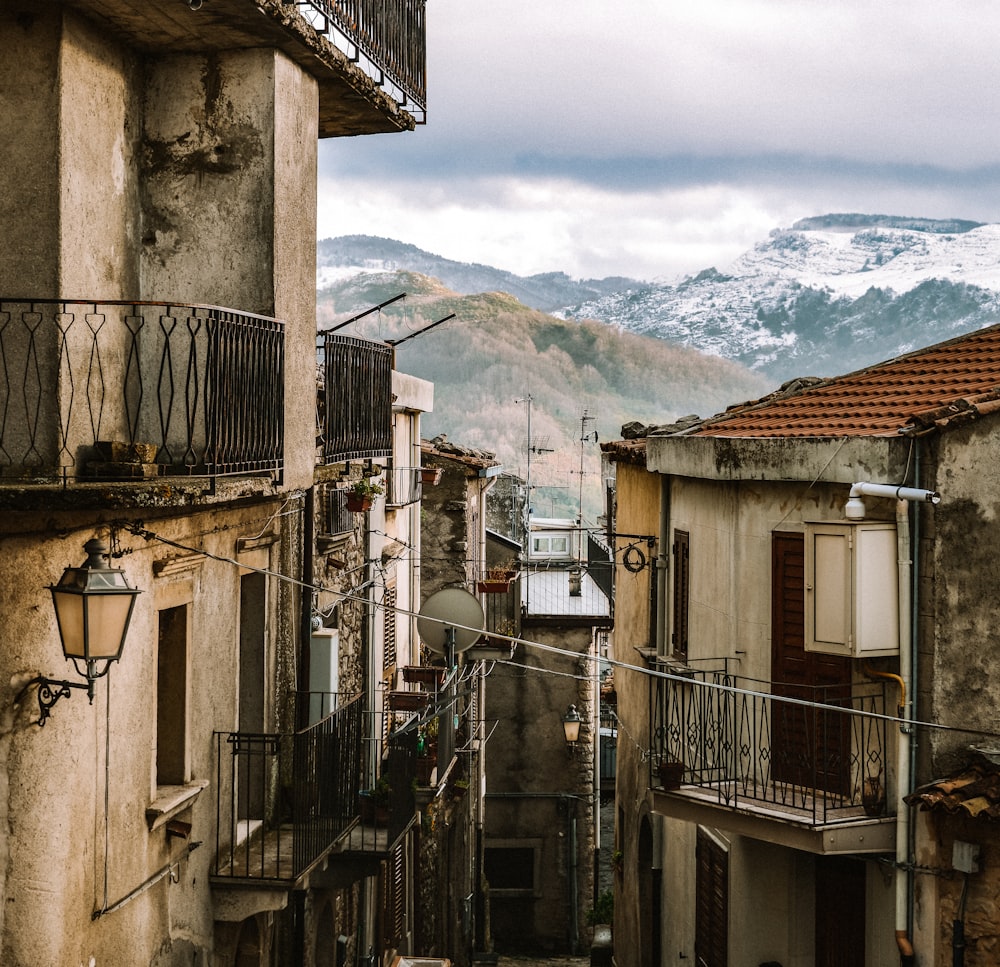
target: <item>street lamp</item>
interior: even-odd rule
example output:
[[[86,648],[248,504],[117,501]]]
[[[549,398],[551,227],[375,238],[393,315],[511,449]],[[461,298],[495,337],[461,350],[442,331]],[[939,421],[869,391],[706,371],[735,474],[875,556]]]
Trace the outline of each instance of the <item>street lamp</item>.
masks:
[[[567,750],[571,753],[575,750],[579,741],[581,724],[581,719],[578,711],[575,705],[569,704],[566,714],[562,718],[563,727]]]
[[[60,698],[70,696],[72,689],[86,689],[91,704],[94,696],[94,681],[107,674],[111,664],[120,658],[136,597],[141,592],[129,585],[123,570],[110,567],[107,562],[108,546],[102,539],[92,539],[83,546],[89,557],[80,567],[67,567],[57,584],[50,586],[64,657],[73,662],[77,672],[86,682],[58,681],[39,676],[27,684],[38,684],[39,725],[44,726],[51,709]]]

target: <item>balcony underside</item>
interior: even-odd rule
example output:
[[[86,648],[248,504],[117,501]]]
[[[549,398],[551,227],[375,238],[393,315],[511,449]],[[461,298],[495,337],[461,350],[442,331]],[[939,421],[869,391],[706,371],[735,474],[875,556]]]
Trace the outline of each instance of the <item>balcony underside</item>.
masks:
[[[66,5],[80,11],[87,18],[101,22],[131,46],[155,54],[162,51],[199,53],[267,47],[280,50],[317,80],[319,87],[319,137],[333,137],[395,132],[414,129],[417,120],[374,82],[368,75],[300,16],[296,5],[276,0],[208,0],[195,12],[185,0],[66,0]]]
[[[780,804],[772,791],[766,799],[732,798],[732,789],[715,789],[692,785],[669,791],[650,789],[650,806],[654,813],[683,821],[722,829],[755,839],[816,854],[891,853],[895,847],[895,817],[870,818],[861,807],[838,810],[836,820],[816,821],[815,817],[823,812],[811,802],[802,808]]]

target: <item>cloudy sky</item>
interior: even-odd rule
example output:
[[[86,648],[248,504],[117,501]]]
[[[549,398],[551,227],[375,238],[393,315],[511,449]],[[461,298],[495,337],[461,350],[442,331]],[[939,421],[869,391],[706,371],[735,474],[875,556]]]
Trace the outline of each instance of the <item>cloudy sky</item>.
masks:
[[[579,278],[612,275],[668,279],[713,265],[720,268],[770,231],[805,216],[845,210],[1000,222],[1000,76],[995,46],[1000,30],[1000,4],[992,0],[615,0],[427,0],[428,118],[415,132],[323,142],[320,157],[319,237],[358,233],[391,237],[456,260],[482,262],[524,274],[560,270]]]

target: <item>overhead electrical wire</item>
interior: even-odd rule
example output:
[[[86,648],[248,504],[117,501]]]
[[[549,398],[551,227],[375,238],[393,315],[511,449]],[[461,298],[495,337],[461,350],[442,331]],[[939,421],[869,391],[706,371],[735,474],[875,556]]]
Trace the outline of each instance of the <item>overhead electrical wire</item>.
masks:
[[[787,696],[780,696],[764,691],[718,682],[696,681],[685,675],[649,668],[645,668],[600,655],[577,652],[541,642],[490,631],[491,639],[556,655],[578,661],[595,662],[651,678],[682,683],[689,687],[710,689],[735,695],[767,699],[789,705],[826,710],[903,726],[995,738],[1000,738],[1000,732],[966,728],[859,709],[844,709],[824,703]],[[166,538],[144,527],[141,522],[119,522],[115,525],[148,541],[155,541],[190,553],[194,553],[247,570],[266,575],[313,592],[320,591],[339,595],[342,600],[353,600],[379,610],[389,611],[460,630],[482,633],[484,629],[423,615],[400,606],[373,601],[359,593],[375,582],[368,581],[347,589],[329,587],[300,580],[266,568],[258,568],[224,555],[219,555]],[[521,666],[531,671],[534,666]]]

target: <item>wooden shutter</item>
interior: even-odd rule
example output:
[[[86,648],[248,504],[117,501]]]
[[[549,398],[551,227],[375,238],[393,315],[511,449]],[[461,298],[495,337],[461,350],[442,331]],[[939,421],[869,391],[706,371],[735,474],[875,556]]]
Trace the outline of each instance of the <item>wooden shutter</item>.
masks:
[[[406,843],[405,839],[395,847],[387,862],[382,866],[382,917],[385,948],[397,947],[403,940],[405,929],[406,895]]]
[[[727,967],[728,935],[728,851],[704,830],[699,829],[697,834],[696,857],[696,927],[695,950],[697,967]]]
[[[674,567],[673,572],[673,620],[672,649],[675,656],[683,660],[687,658],[689,638],[690,558],[689,545],[690,541],[688,532],[675,530],[673,548]]]
[[[383,601],[384,605],[383,620],[383,668],[386,678],[394,670],[397,663],[397,618],[396,609],[397,593],[395,585],[386,585]]]

